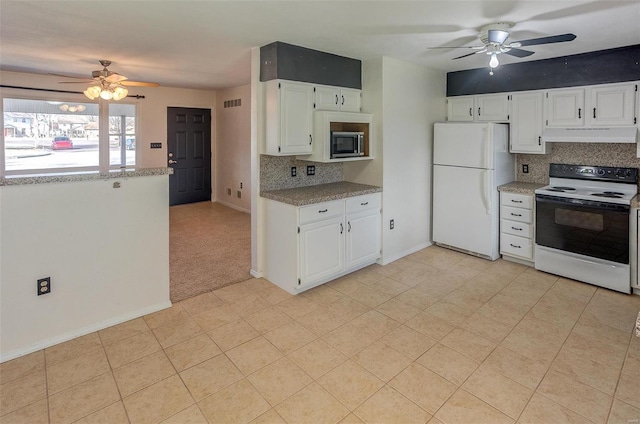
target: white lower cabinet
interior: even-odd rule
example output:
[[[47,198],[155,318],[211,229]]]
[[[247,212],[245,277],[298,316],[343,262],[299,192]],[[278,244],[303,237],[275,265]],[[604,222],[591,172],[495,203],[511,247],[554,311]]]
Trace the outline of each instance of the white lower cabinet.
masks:
[[[295,294],[324,283],[373,263],[380,257],[381,239],[381,193],[375,193],[345,199],[298,207],[271,200],[266,200],[266,255],[265,278],[290,293]]]
[[[511,258],[531,264],[534,259],[534,239],[535,235],[534,218],[534,199],[531,195],[500,192],[500,252],[504,257]]]

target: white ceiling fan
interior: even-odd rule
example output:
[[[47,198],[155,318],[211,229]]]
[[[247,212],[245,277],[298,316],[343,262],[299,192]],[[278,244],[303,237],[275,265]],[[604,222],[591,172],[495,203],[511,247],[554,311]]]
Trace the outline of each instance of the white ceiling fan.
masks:
[[[108,100],[120,100],[128,95],[127,85],[128,86],[159,87],[158,83],[151,82],[133,81],[122,75],[108,69],[112,62],[108,60],[101,60],[98,62],[103,66],[103,70],[96,70],[92,72],[92,78],[81,78],[57,74],[51,74],[67,78],[79,79],[79,81],[61,81],[62,84],[74,84],[72,83],[91,84],[83,93],[90,99],[93,100],[98,97]]]
[[[571,41],[575,39],[576,35],[570,33],[552,36],[516,41],[507,41],[510,35],[509,30],[514,24],[506,22],[500,22],[487,25],[480,28],[479,40],[484,44],[481,46],[457,46],[431,47],[431,49],[444,48],[464,48],[476,50],[477,51],[453,58],[453,60],[459,59],[481,53],[485,53],[491,56],[489,64],[491,68],[490,75],[493,75],[493,69],[499,66],[498,55],[503,53],[520,58],[527,57],[535,53],[533,51],[521,49],[522,46],[529,46]]]

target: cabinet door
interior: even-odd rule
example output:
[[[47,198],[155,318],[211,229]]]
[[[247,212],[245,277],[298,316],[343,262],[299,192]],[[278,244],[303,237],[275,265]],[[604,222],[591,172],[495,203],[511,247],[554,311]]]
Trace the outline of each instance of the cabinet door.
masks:
[[[381,238],[381,218],[379,209],[352,215],[347,215],[346,224],[346,269],[348,269],[375,260],[380,256]]]
[[[546,154],[546,143],[542,143],[541,139],[543,126],[543,96],[542,92],[532,92],[530,93],[516,93],[511,96],[510,137],[510,152],[515,153],[529,153]]]
[[[462,96],[460,97],[456,97],[448,98],[447,103],[448,108],[448,112],[447,116],[449,121],[474,121],[474,115],[473,111],[474,105],[474,98],[471,96]]]
[[[579,127],[584,125],[585,121],[584,89],[561,89],[548,91],[546,95],[546,125],[550,127]]]
[[[344,270],[344,227],[343,216],[340,216],[311,224],[300,226],[300,232],[299,245],[300,287],[314,283],[322,279],[327,278]]]
[[[313,86],[305,84],[286,82],[281,82],[279,92],[279,110],[280,114],[279,118],[280,132],[280,154],[310,154],[312,151],[312,140]]]
[[[340,99],[339,97],[340,109],[341,111],[350,112],[360,112],[361,108],[361,90],[353,89],[341,89],[340,92]]]
[[[509,117],[508,108],[508,96],[504,94],[497,95],[477,96],[475,99],[475,105],[476,121],[485,122],[507,122]]]
[[[336,111],[340,109],[340,90],[333,87],[327,86],[315,86],[315,110],[325,110]]]
[[[593,87],[589,89],[589,103],[588,118],[590,126],[628,126],[635,125],[634,120],[635,84],[618,84],[614,85],[606,85],[599,87]]]

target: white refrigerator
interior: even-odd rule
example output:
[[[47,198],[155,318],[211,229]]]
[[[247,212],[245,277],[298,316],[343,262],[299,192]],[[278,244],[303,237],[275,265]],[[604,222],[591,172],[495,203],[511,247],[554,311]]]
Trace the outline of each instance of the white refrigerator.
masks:
[[[435,123],[434,128],[433,179],[433,241],[440,245],[494,260],[499,257],[499,195],[497,187],[515,180],[515,156],[509,153],[508,124],[480,123]]]

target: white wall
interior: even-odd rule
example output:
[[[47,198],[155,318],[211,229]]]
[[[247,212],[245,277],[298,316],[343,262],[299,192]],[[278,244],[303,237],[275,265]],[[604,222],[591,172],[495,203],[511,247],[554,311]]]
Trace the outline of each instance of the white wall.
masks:
[[[223,90],[219,90],[216,94],[216,145],[214,157],[215,184],[214,189],[214,197],[216,201],[241,211],[250,212],[251,206],[251,93],[250,84]],[[223,108],[226,100],[241,99],[241,106]],[[241,198],[237,197],[237,191],[241,191]],[[227,192],[227,188],[231,188],[231,196]]]
[[[345,166],[345,180],[383,186],[383,203],[382,254],[381,263],[386,264],[429,245],[431,238],[431,191],[433,131],[433,122],[445,120],[446,114],[445,73],[395,59],[384,57],[363,62],[363,110],[374,115],[376,160]],[[393,218],[396,228],[390,231],[389,222]]]
[[[0,187],[0,361],[4,361],[90,332],[170,306],[169,296],[168,175],[115,179]],[[36,279],[50,276],[52,284],[51,294],[36,296]],[[114,182],[120,182],[121,188],[113,188]]]

